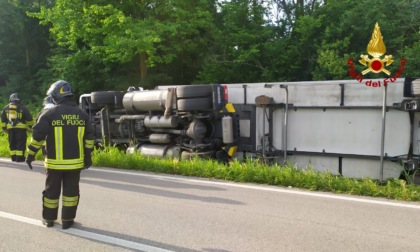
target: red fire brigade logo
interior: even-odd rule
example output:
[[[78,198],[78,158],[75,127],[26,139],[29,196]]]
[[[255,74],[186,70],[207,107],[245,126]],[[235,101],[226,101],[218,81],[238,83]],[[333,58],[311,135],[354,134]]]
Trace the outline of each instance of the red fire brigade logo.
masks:
[[[372,34],[372,37],[367,47],[367,53],[373,57],[371,60],[368,55],[361,55],[361,59],[359,61],[361,64],[369,67],[361,73],[364,75],[369,72],[378,73],[383,72],[388,75],[392,74],[386,69],[383,67],[391,65],[393,61],[392,59],[392,55],[386,55],[382,60],[380,57],[385,54],[386,50],[385,44],[384,44],[382,35],[378,23],[376,23],[374,30]]]
[[[350,76],[357,80],[361,83],[363,82],[363,75],[364,75],[370,72],[377,74],[382,72],[389,76],[392,75],[390,71],[385,68],[393,63],[392,55],[385,55],[382,59],[381,57],[386,53],[386,49],[380,29],[378,23],[376,23],[372,35],[371,39],[368,44],[367,49],[368,55],[361,54],[359,63],[368,67],[360,73],[355,70],[355,66],[353,62],[354,58],[350,58],[347,62],[349,70],[348,72]],[[386,78],[382,81],[375,81],[369,80],[365,82],[366,86],[376,87],[380,87],[382,85],[386,86],[391,82],[395,82],[396,78],[399,78],[403,72],[406,61],[404,58],[402,58],[397,72],[390,78]],[[372,57],[370,59],[369,55]]]

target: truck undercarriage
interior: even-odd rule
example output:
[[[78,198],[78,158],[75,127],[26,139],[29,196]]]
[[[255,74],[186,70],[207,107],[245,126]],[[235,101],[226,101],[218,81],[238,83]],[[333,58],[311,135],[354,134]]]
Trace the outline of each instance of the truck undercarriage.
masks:
[[[137,88],[129,88],[128,92],[106,91],[95,92],[80,96],[81,107],[90,114],[95,131],[95,142],[99,145],[114,145],[125,146],[128,152],[138,152],[144,155],[158,157],[189,158],[195,156],[215,158],[225,163],[229,157],[229,149],[233,147],[234,139],[238,134],[238,123],[234,121],[233,114],[227,107],[226,90],[220,85],[198,85],[194,86],[172,87],[163,90],[141,90]]]

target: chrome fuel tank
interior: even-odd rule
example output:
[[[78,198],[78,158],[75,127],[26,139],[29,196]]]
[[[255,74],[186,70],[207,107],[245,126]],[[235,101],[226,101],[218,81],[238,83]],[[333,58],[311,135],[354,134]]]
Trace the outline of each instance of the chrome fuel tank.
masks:
[[[169,90],[158,90],[138,91],[126,93],[123,98],[123,106],[127,111],[132,113],[135,112],[158,111],[165,111],[167,106],[175,107],[176,105],[175,93],[168,89]]]

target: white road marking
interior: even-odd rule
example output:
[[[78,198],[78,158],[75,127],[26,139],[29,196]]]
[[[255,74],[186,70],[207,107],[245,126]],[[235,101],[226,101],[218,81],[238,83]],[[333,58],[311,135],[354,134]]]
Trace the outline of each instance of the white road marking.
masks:
[[[22,222],[34,225],[39,226],[45,227],[40,220],[37,220],[21,216],[5,212],[0,211],[0,217],[1,217],[5,218]]]
[[[75,228],[66,229],[66,230],[61,229],[61,225],[54,224],[56,225],[52,229],[84,238],[99,241],[105,243],[119,246],[127,248],[139,250],[147,252],[173,252],[173,251],[160,248],[144,244],[128,241],[121,239],[96,233],[85,231]],[[4,212],[0,211],[0,217],[22,222],[46,228],[42,223],[41,220],[38,220]]]
[[[95,240],[110,244],[118,245],[119,246],[128,248],[135,249],[148,252],[172,252],[172,251],[144,244],[128,241],[121,239],[95,233],[81,230],[75,228],[71,228],[66,230],[59,229],[60,231],[71,234],[81,237]]]
[[[262,185],[256,186],[231,182],[223,182],[213,181],[201,179],[195,179],[188,177],[184,178],[176,175],[157,175],[141,173],[132,172],[126,171],[109,170],[106,168],[90,168],[89,170],[118,174],[127,174],[135,176],[152,177],[150,178],[167,179],[185,182],[193,182],[197,183],[219,185],[224,186],[258,190],[292,194],[309,196],[314,197],[327,198],[334,199],[357,202],[372,204],[383,205],[406,208],[420,209],[420,204],[414,203],[407,203],[403,202],[401,203],[393,201],[378,200],[359,198],[354,197],[350,195],[344,196],[328,194],[328,192],[322,193],[299,191],[294,189],[278,188],[272,186],[266,185]],[[9,161],[9,159],[0,158],[0,160],[5,160]]]
[[[206,180],[202,179],[186,178],[176,176],[168,175],[159,175],[139,173],[134,172],[122,171],[111,170],[105,169],[91,168],[88,170],[100,171],[100,172],[120,174],[126,174],[135,176],[148,177],[162,179],[167,179],[184,182],[190,182],[206,184],[219,185],[223,186],[250,189],[263,191],[267,191],[283,193],[292,194],[302,195],[314,197],[326,198],[358,202],[372,204],[383,205],[406,208],[420,209],[420,204],[410,203],[379,200],[359,198],[349,196],[331,195],[333,194],[310,192],[300,191],[292,189],[279,188],[273,187],[275,186],[263,185],[255,186],[253,185],[236,183],[232,182],[223,182]]]

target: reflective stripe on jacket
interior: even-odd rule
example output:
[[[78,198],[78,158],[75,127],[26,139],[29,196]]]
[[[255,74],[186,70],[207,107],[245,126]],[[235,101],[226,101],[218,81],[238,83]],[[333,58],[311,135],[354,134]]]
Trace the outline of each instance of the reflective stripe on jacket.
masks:
[[[28,146],[28,153],[34,155],[45,143],[47,154],[44,164],[46,168],[57,170],[69,170],[80,169],[84,167],[84,155],[86,151],[91,152],[93,148],[94,141],[93,128],[90,122],[88,115],[78,107],[74,101],[66,99],[60,104],[46,111],[38,118],[38,122],[33,127],[33,131],[31,140]]]

